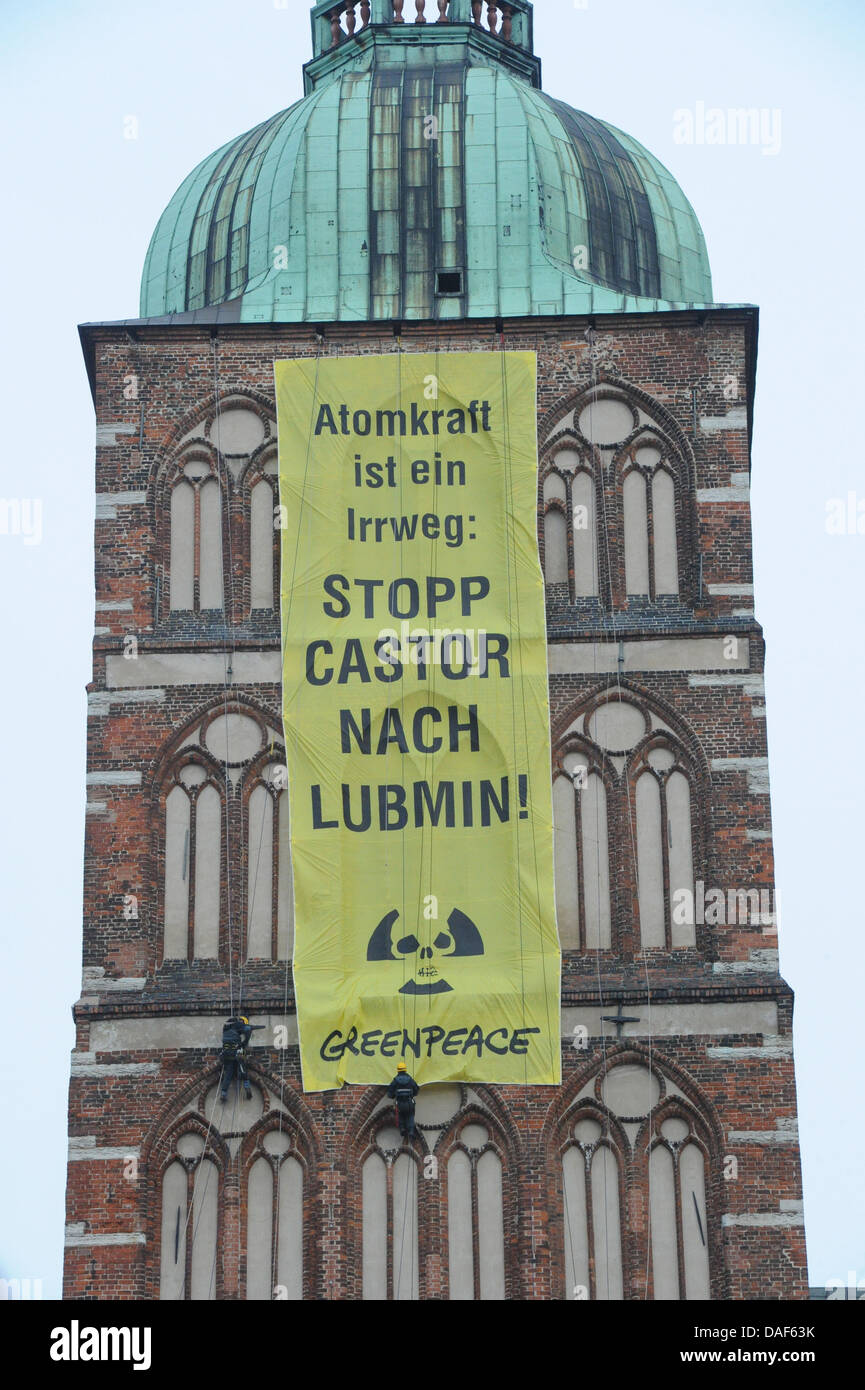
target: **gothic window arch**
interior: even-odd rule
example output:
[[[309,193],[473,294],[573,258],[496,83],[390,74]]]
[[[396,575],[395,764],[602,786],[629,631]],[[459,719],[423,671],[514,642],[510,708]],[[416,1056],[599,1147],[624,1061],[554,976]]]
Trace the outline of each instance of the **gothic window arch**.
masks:
[[[273,404],[263,397],[230,389],[190,412],[168,440],[164,461],[157,466],[153,484],[156,513],[155,606],[157,622],[167,622],[176,614],[225,613],[230,621],[242,621],[257,612],[272,613],[278,606],[278,536],[273,527],[278,488]]]
[[[222,1163],[216,1145],[210,1142],[210,1133],[199,1124],[190,1123],[181,1127],[174,1138],[160,1174],[161,1213],[159,1298],[164,1301],[211,1301],[218,1296],[219,1271],[217,1258],[221,1232],[222,1188]]]
[[[289,799],[287,773],[283,752],[280,748],[278,759],[268,751],[263,762],[259,759],[248,771],[244,780],[247,879],[246,954],[248,960],[282,961],[291,959],[294,945],[294,912],[291,863]]]
[[[577,1111],[567,1131],[561,1155],[565,1245],[565,1284],[571,1298],[619,1302],[624,1296],[624,1270],[622,1236],[623,1189],[626,1173],[623,1144],[603,1111],[591,1104]]]
[[[612,921],[610,879],[610,840],[609,801],[610,771],[605,765],[602,751],[589,741],[570,737],[557,750],[553,774],[553,801],[556,910],[562,948],[584,951],[610,949],[612,942]]]
[[[504,1166],[501,1145],[490,1128],[488,1118],[469,1114],[461,1119],[450,1144],[443,1147],[442,1163],[446,1172],[448,1275],[450,1301],[501,1301],[506,1297],[506,1274],[504,1232]]]
[[[362,1297],[364,1301],[416,1301],[421,1297],[418,1220],[419,1154],[404,1145],[388,1111],[374,1131],[371,1143],[361,1161],[362,1217]]]
[[[293,1126],[281,1112],[257,1133],[245,1159],[246,1209],[246,1299],[261,1301],[298,1301],[304,1296],[304,1203],[308,1183],[304,1155],[298,1145]]]
[[[645,949],[658,948],[666,950],[691,947],[697,943],[693,911],[684,914],[674,911],[683,894],[693,903],[694,887],[694,844],[693,813],[695,802],[692,770],[688,759],[676,740],[667,733],[658,733],[633,755],[629,769],[632,813],[635,825],[640,931],[640,944]]]
[[[625,594],[655,599],[664,596],[678,596],[680,566],[678,537],[681,487],[678,479],[681,469],[671,462],[665,442],[655,434],[643,433],[630,444],[620,464],[624,548]]]
[[[563,1297],[567,1299],[711,1299],[713,1248],[716,1262],[720,1219],[717,1208],[718,1128],[707,1101],[698,1104],[680,1086],[676,1071],[636,1048],[622,1048],[572,1084],[572,1101],[554,1123],[558,1134],[557,1183],[562,1236],[561,1263]]]
[[[596,597],[599,591],[599,569],[596,488],[594,473],[580,452],[565,441],[558,444],[545,465],[541,485],[541,498],[544,550],[544,576],[547,585],[566,584],[571,598]]]
[[[254,1049],[248,1064],[252,1083],[252,1099],[242,1103],[232,1094],[224,1105],[219,1098],[219,1067],[174,1099],[169,1115],[156,1122],[154,1135],[144,1147],[144,1172],[152,1174],[148,1243],[160,1253],[148,1277],[147,1296],[168,1300],[231,1299],[293,1301],[314,1296],[320,1263],[314,1221],[307,1220],[319,1197],[315,1175],[320,1148],[313,1120],[301,1097],[289,1086],[266,1076],[267,1052]]]
[[[546,583],[563,583],[563,526],[571,550],[570,599],[602,595],[605,605],[623,606],[631,598],[653,602],[666,598],[696,599],[697,549],[696,500],[692,454],[686,436],[662,405],[637,388],[612,381],[601,381],[561,405],[542,422],[540,521],[545,553]],[[579,532],[577,516],[587,524],[586,532]]]
[[[249,704],[221,701],[193,721],[177,736],[153,778],[155,811],[154,850],[160,869],[161,963],[220,961],[227,964],[229,951],[235,961],[282,962],[292,958],[294,925],[291,862],[288,778],[278,721]]]
[[[567,509],[567,485],[564,477],[552,468],[542,482],[542,491],[544,526],[544,572],[547,585],[568,583],[569,569]]]
[[[422,1086],[417,1099],[417,1129],[413,1145],[401,1141],[390,1101],[377,1101],[371,1092],[361,1111],[375,1105],[366,1122],[360,1121],[353,1132],[358,1136],[345,1155],[353,1175],[351,1199],[355,1210],[357,1296],[365,1300],[400,1301],[442,1297],[453,1301],[500,1300],[509,1296],[519,1274],[509,1263],[508,1233],[517,1227],[515,1175],[518,1171],[514,1134],[507,1135],[507,1117],[497,1116],[485,1105],[483,1096],[461,1084]]]
[[[709,1152],[696,1118],[689,1108],[674,1103],[652,1117],[649,1142],[649,1178],[653,1291],[655,1300],[705,1300],[710,1298],[710,1268],[707,1208],[707,1176],[710,1166]]]
[[[221,910],[221,880],[224,815],[224,782],[210,761],[187,754],[176,763],[164,785],[164,913],[163,960],[213,960],[218,957]]]
[[[244,476],[244,488],[248,511],[249,569],[250,583],[249,608],[252,614],[261,611],[267,612],[279,609],[279,527],[275,524],[278,516],[279,497],[278,461],[275,449],[269,446],[264,453],[253,460]]]
[[[622,951],[691,949],[698,945],[693,910],[695,875],[705,839],[701,807],[708,797],[694,757],[675,731],[638,695],[617,685],[595,695],[573,716],[555,742],[552,771],[556,909],[562,948],[573,951],[612,950]]]
[[[191,448],[178,459],[171,469],[166,484],[166,501],[168,516],[168,611],[201,613],[212,610],[223,610],[225,592],[223,548],[223,526],[224,508],[223,485],[212,452],[199,446]]]

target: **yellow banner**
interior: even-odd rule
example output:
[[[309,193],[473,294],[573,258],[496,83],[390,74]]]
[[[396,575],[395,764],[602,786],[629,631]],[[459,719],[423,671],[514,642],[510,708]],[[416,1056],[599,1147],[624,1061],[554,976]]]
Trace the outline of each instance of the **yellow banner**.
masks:
[[[401,1059],[417,1081],[560,1082],[560,955],[555,921],[544,589],[537,550],[536,358],[532,352],[455,352],[276,362],[282,557],[283,710],[289,779],[296,938],[293,963],[305,1090],[389,1081]]]

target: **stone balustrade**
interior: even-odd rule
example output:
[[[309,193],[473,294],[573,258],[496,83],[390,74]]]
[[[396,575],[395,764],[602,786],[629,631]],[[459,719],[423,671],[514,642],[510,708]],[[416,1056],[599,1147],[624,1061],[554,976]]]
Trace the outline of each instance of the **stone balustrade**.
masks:
[[[492,0],[340,0],[335,4],[319,4],[314,8],[316,56],[354,38],[371,25],[413,23],[417,25],[427,24],[468,23],[508,44],[531,51],[530,38],[530,7],[526,0],[511,0],[507,3],[496,3]]]

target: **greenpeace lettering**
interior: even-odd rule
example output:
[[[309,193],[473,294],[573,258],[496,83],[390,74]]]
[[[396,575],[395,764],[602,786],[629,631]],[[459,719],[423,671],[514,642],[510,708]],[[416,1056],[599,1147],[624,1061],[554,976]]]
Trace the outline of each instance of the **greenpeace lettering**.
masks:
[[[534,354],[472,352],[275,363],[279,431],[283,686],[295,907],[294,979],[304,1088],[312,1091],[391,1080],[394,1057],[409,1059],[418,1084],[451,1080],[550,1085],[560,1080],[559,951],[555,920],[544,594],[534,526],[537,480]],[[433,375],[437,389],[431,406],[427,383]]]
[[[411,1031],[400,1030],[384,1033],[378,1028],[359,1035],[353,1027],[344,1037],[337,1029],[325,1038],[320,1049],[320,1055],[325,1061],[340,1060],[347,1051],[357,1056],[432,1058],[437,1049],[445,1056],[464,1056],[470,1052],[481,1059],[485,1051],[500,1056],[510,1054],[526,1056],[533,1036],[542,1032],[539,1027],[511,1029],[504,1025],[486,1032],[480,1024],[475,1024],[446,1031],[435,1024]]]

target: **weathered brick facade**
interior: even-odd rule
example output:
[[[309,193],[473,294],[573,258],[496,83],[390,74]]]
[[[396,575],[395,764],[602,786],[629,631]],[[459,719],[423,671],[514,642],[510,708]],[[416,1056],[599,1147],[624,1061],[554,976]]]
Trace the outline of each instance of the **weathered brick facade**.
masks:
[[[251,1071],[259,1092],[254,1122],[231,1136],[232,1116],[211,1127],[204,1097],[218,1080],[218,1021],[229,1013],[230,983],[243,974],[243,1011],[276,1026],[294,1010],[289,973],[281,962],[242,964],[238,945],[247,889],[243,798],[231,798],[221,888],[235,927],[222,923],[218,962],[162,961],[165,775],[173,757],[196,723],[237,709],[280,730],[279,681],[243,678],[243,659],[279,651],[278,613],[250,612],[249,509],[226,460],[225,614],[171,613],[167,596],[170,534],[164,478],[183,441],[204,434],[217,402],[260,413],[268,440],[274,436],[273,363],[276,358],[436,350],[537,351],[540,477],[565,439],[559,424],[590,393],[616,392],[659,422],[682,464],[677,510],[679,598],[627,600],[620,514],[610,505],[599,598],[572,598],[567,584],[548,585],[551,708],[554,760],[576,715],[612,685],[672,731],[692,770],[694,877],[724,890],[774,887],[760,628],[753,615],[750,522],[747,482],[756,339],[755,311],[719,309],[598,319],[561,318],[427,325],[298,326],[95,325],[83,332],[97,415],[96,628],[88,739],[88,809],[84,885],[84,976],[72,1070],[65,1295],[86,1298],[159,1298],[162,1178],[177,1132],[200,1132],[219,1177],[216,1298],[245,1298],[247,1174],[269,1128],[285,1129],[303,1174],[303,1297],[352,1300],[362,1296],[362,1166],[386,1117],[379,1087],[304,1096],[296,1048],[255,1047]],[[659,1089],[641,1135],[668,1117],[684,1116],[705,1158],[705,1233],[713,1299],[805,1298],[806,1273],[792,1047],[792,995],[778,974],[775,924],[696,925],[696,947],[641,950],[628,802],[610,802],[612,949],[564,953],[563,1088],[463,1087],[454,1112],[432,1130],[438,1171],[418,1181],[419,1297],[449,1297],[447,1160],[467,1119],[483,1125],[501,1161],[505,1296],[510,1299],[573,1298],[566,1279],[562,1151],[578,1096],[623,1064],[649,1068]],[[619,1138],[624,1298],[653,1298],[646,1152],[598,1092],[585,1102]],[[619,1004],[637,1023],[598,1026]],[[199,684],[187,674],[208,655],[217,660]]]

